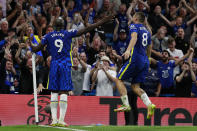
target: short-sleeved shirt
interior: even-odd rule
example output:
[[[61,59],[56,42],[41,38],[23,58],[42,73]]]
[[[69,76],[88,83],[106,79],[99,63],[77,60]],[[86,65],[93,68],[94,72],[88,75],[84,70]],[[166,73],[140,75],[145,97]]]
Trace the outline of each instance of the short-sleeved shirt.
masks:
[[[131,54],[129,59],[125,62],[117,76],[118,79],[125,80],[132,79],[132,82],[130,83],[140,83],[144,82],[145,78],[146,74],[147,76],[149,66],[149,62],[148,58],[146,54],[146,50],[147,46],[151,44],[151,35],[150,33],[143,24],[131,24],[129,28],[130,32],[130,35],[135,32],[137,33],[137,40],[135,45],[134,48],[131,49]],[[132,38],[131,39],[132,41]]]
[[[179,28],[181,28],[186,29],[187,27],[186,23],[183,23],[183,24],[179,26],[175,25],[173,26],[173,30],[175,34],[176,34]]]
[[[55,31],[51,32],[44,36],[44,37],[41,42],[42,44],[47,45],[47,49],[49,53],[52,57],[52,61],[55,60],[59,60],[61,59],[66,60],[69,65],[73,64],[72,63],[71,60],[72,60],[71,56],[72,44],[71,46],[72,38],[73,37],[75,37],[78,31],[74,30],[65,31],[67,30],[62,30],[60,31]]]
[[[130,39],[128,37],[126,40],[122,41],[119,39],[116,41],[113,47],[113,49],[115,49],[118,55],[122,56],[123,54],[126,50],[129,44]]]
[[[150,33],[143,24],[131,24],[129,27],[130,35],[129,35],[130,37],[132,33],[135,32],[137,33],[137,41],[134,47],[134,51],[133,54],[140,54],[146,56],[146,50],[147,46],[151,44],[151,35]]]
[[[163,62],[159,61],[157,63],[157,67],[158,75],[160,79],[160,82],[162,86],[162,88],[169,88],[173,86],[174,84],[173,73],[175,66],[175,61],[171,60],[170,60],[168,64],[164,64]]]

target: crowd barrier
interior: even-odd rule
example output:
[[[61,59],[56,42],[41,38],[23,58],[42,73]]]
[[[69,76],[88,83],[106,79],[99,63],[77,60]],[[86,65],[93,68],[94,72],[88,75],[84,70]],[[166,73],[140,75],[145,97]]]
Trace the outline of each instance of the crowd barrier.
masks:
[[[71,125],[92,125],[96,124],[111,125],[124,125],[125,123],[124,117],[124,113],[119,113],[113,112],[113,109],[118,107],[121,103],[120,97],[108,97],[86,96],[68,96],[68,107],[65,121]],[[147,110],[145,106],[138,97],[138,111],[139,109],[138,125],[185,125],[189,126],[193,125],[197,125],[197,98],[172,98],[156,97],[152,97],[151,100],[157,106],[154,117],[150,120],[146,119]],[[35,120],[34,111],[34,102],[33,95],[6,95],[0,94],[0,118],[2,126],[11,125],[17,125],[34,124]],[[44,109],[50,102],[50,96],[38,96],[39,119],[40,123],[38,124],[48,124],[50,121],[50,114],[46,113]]]

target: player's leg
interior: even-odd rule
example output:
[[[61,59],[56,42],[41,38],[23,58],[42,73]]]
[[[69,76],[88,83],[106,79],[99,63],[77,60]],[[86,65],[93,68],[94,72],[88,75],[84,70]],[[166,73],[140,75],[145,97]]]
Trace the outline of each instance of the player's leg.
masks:
[[[66,126],[67,128],[68,124],[64,122],[65,117],[67,109],[67,101],[68,97],[67,99],[67,94],[68,93],[64,92],[60,94],[60,102],[59,100],[60,113],[59,117],[58,126],[62,126],[62,127]]]
[[[132,77],[133,67],[134,69],[134,64],[131,63],[131,57],[122,67],[118,74],[117,73],[117,77],[115,81],[117,89],[118,89],[120,94],[123,105],[120,108],[113,110],[118,112],[125,111],[129,111],[131,109],[129,103],[128,99],[127,92],[126,88],[123,82],[123,80],[130,79],[128,78]]]
[[[67,110],[67,102],[68,100],[67,95],[69,90],[70,92],[73,88],[72,86],[71,71],[71,67],[66,65],[66,64],[63,60],[60,66],[62,66],[58,69],[60,69],[58,72],[60,77],[59,78],[59,82],[60,86],[59,91],[60,89],[60,104],[59,102],[60,110],[60,115],[59,119],[58,126],[68,126],[68,124],[64,122],[65,117]]]
[[[51,94],[51,101],[50,105],[51,109],[52,121],[51,125],[54,126],[56,126],[57,122],[58,124],[57,115],[58,99],[58,89],[57,74],[57,70],[59,68],[55,65],[57,65],[55,61],[51,61],[50,71],[49,76],[49,80],[47,85],[47,89],[52,91]]]
[[[147,119],[150,119],[154,113],[154,111],[156,107],[153,103],[152,105],[152,103],[144,90],[140,88],[140,84],[138,83],[136,84],[132,84],[132,86],[131,86],[134,92],[142,99],[143,103],[147,106],[148,110]]]
[[[56,125],[58,122],[57,118],[57,114],[58,100],[58,93],[52,92],[51,93],[51,103],[50,104],[52,117],[52,121],[51,126],[56,126]]]
[[[113,110],[116,112],[129,111],[131,109],[128,101],[127,91],[125,86],[122,80],[120,80],[116,78],[115,82],[116,84],[116,86],[120,94],[123,105],[119,108]]]
[[[146,62],[144,63],[138,64],[138,68],[139,66],[137,73],[136,71],[136,76],[133,80],[131,86],[134,92],[142,99],[143,103],[147,106],[148,110],[147,119],[150,119],[154,113],[154,111],[156,107],[153,103],[152,105],[152,103],[144,90],[140,88],[140,83],[144,82],[145,81],[145,77],[148,73],[149,65],[148,61],[146,64]]]

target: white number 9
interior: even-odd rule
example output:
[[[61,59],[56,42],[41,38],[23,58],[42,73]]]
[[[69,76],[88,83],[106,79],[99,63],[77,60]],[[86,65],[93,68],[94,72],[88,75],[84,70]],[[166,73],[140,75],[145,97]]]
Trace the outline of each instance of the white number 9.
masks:
[[[61,39],[57,39],[56,41],[55,39],[55,46],[59,48],[58,52],[61,52],[63,47],[63,41]]]

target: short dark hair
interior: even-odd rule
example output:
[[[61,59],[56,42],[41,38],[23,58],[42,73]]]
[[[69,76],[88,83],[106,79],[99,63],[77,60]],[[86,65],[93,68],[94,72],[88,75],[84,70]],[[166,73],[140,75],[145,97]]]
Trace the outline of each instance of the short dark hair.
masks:
[[[101,52],[106,52],[106,49],[104,48],[102,48],[98,51]]]
[[[56,30],[60,30],[64,29],[64,21],[62,17],[58,17],[55,21],[54,26]]]
[[[13,60],[6,59],[6,64],[8,62],[13,63]]]
[[[145,16],[143,12],[136,12],[135,15],[137,16],[138,20],[140,23],[144,23],[145,19]]]
[[[161,52],[167,52],[169,57],[171,56],[168,50],[164,50]]]
[[[46,29],[50,28],[54,28],[53,27],[52,25],[47,25]]]
[[[184,62],[183,60],[183,65],[184,63],[188,65],[189,65],[189,63],[186,59]]]
[[[170,44],[176,40],[172,37],[171,36],[168,40],[168,44]]]

